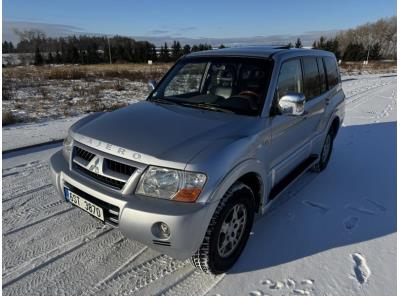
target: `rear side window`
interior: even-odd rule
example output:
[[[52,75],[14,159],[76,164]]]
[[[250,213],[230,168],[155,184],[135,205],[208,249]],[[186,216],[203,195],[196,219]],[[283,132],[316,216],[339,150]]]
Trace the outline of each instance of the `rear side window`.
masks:
[[[315,57],[303,57],[302,60],[303,60],[304,86],[304,94],[306,98],[307,101],[312,99],[320,95],[320,81],[317,61]]]
[[[322,58],[319,58],[317,59],[318,63],[318,67],[320,79],[320,83],[321,93],[323,93],[328,90],[327,89],[326,76],[325,69],[323,63]]]
[[[328,84],[328,88],[330,89],[336,86],[339,82],[339,76],[338,72],[336,59],[329,57],[325,57],[323,58],[325,65],[326,71]]]
[[[303,93],[302,72],[301,64],[300,59],[293,59],[283,63],[280,71],[277,85],[276,94],[276,98],[278,99],[290,92],[299,93]]]

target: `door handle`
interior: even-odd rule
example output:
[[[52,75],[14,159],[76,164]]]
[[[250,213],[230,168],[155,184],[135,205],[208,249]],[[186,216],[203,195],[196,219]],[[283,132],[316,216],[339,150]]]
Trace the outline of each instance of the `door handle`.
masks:
[[[332,98],[333,97],[326,97],[325,100],[326,105],[328,105],[330,102]]]

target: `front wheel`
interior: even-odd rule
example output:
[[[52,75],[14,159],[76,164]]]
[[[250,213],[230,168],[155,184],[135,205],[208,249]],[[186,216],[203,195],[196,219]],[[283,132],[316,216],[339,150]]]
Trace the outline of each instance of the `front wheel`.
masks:
[[[233,266],[241,254],[246,244],[253,224],[255,208],[254,196],[252,190],[246,185],[238,181],[230,188],[221,200],[211,220],[201,246],[197,252],[192,257],[192,264],[196,267],[207,273],[218,274],[223,273]]]
[[[324,170],[327,166],[329,162],[331,155],[333,147],[334,134],[333,133],[332,128],[328,133],[325,139],[324,144],[320,153],[319,162],[313,167],[313,171],[320,172]]]

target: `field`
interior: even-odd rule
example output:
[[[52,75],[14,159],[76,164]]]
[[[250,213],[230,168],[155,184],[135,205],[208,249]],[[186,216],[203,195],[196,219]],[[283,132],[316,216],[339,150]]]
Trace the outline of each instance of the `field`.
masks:
[[[142,64],[104,64],[100,65],[82,66],[77,65],[31,66],[22,66],[7,68],[3,68],[3,88],[2,92],[3,108],[3,125],[21,122],[36,122],[48,119],[63,118],[99,111],[108,111],[125,106],[138,100],[145,98],[147,94],[147,81],[151,79],[160,79],[169,68],[169,64],[146,65]]]
[[[3,107],[3,125],[7,125],[20,122],[40,122],[50,119],[59,119],[82,115],[87,113],[99,111],[110,111],[144,99],[148,95],[147,81],[151,79],[159,80],[172,64],[156,64],[152,65],[142,64],[101,64],[84,66],[80,65],[55,65],[38,67],[34,66],[22,66],[3,68],[3,89],[2,93]],[[367,65],[363,65],[359,62],[348,62],[341,65],[342,75],[352,75],[386,73],[392,73],[396,71],[396,66],[394,62],[372,62]]]
[[[175,260],[137,242],[126,239],[118,230],[104,225],[85,213],[61,200],[50,183],[48,165],[50,155],[61,148],[61,144],[46,145],[3,154],[2,225],[2,246],[3,254],[2,275],[3,295],[216,295],[249,295],[253,296],[304,295],[329,296],[338,295],[355,296],[396,295],[396,111],[397,101],[396,74],[343,76],[343,87],[346,94],[346,118],[335,142],[331,162],[323,174],[307,173],[288,189],[263,217],[257,217],[248,243],[239,261],[228,273],[216,277],[203,274],[192,267],[188,261]],[[49,120],[44,126],[28,125],[27,133],[34,133],[37,127],[47,131],[56,130],[62,135],[71,123],[67,121],[62,125]],[[9,143],[21,141],[18,131],[25,128],[19,125],[3,134]],[[73,83],[94,83],[81,78]],[[47,80],[55,84],[66,80],[57,80]],[[105,81],[111,82],[115,79],[103,77]],[[125,83],[131,81],[123,77]]]

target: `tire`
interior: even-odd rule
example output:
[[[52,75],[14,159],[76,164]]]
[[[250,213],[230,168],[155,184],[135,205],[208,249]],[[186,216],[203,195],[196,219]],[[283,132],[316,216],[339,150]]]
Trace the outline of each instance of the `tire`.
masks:
[[[240,256],[246,244],[253,224],[255,209],[255,201],[253,192],[248,186],[240,182],[236,182],[225,194],[219,203],[211,220],[202,243],[198,251],[192,256],[191,261],[194,266],[206,273],[213,274],[219,274],[224,272],[231,268]],[[231,221],[238,221],[243,219],[245,224],[235,223]],[[225,244],[228,240],[234,240],[238,242]],[[233,219],[235,211],[237,219]],[[230,219],[230,226],[226,228]],[[227,235],[228,231],[231,235]]]
[[[334,138],[335,138],[333,129],[331,128],[328,133],[325,139],[324,144],[321,150],[319,157],[319,161],[312,169],[313,171],[318,172],[322,172],[327,166],[329,162],[332,153]]]

